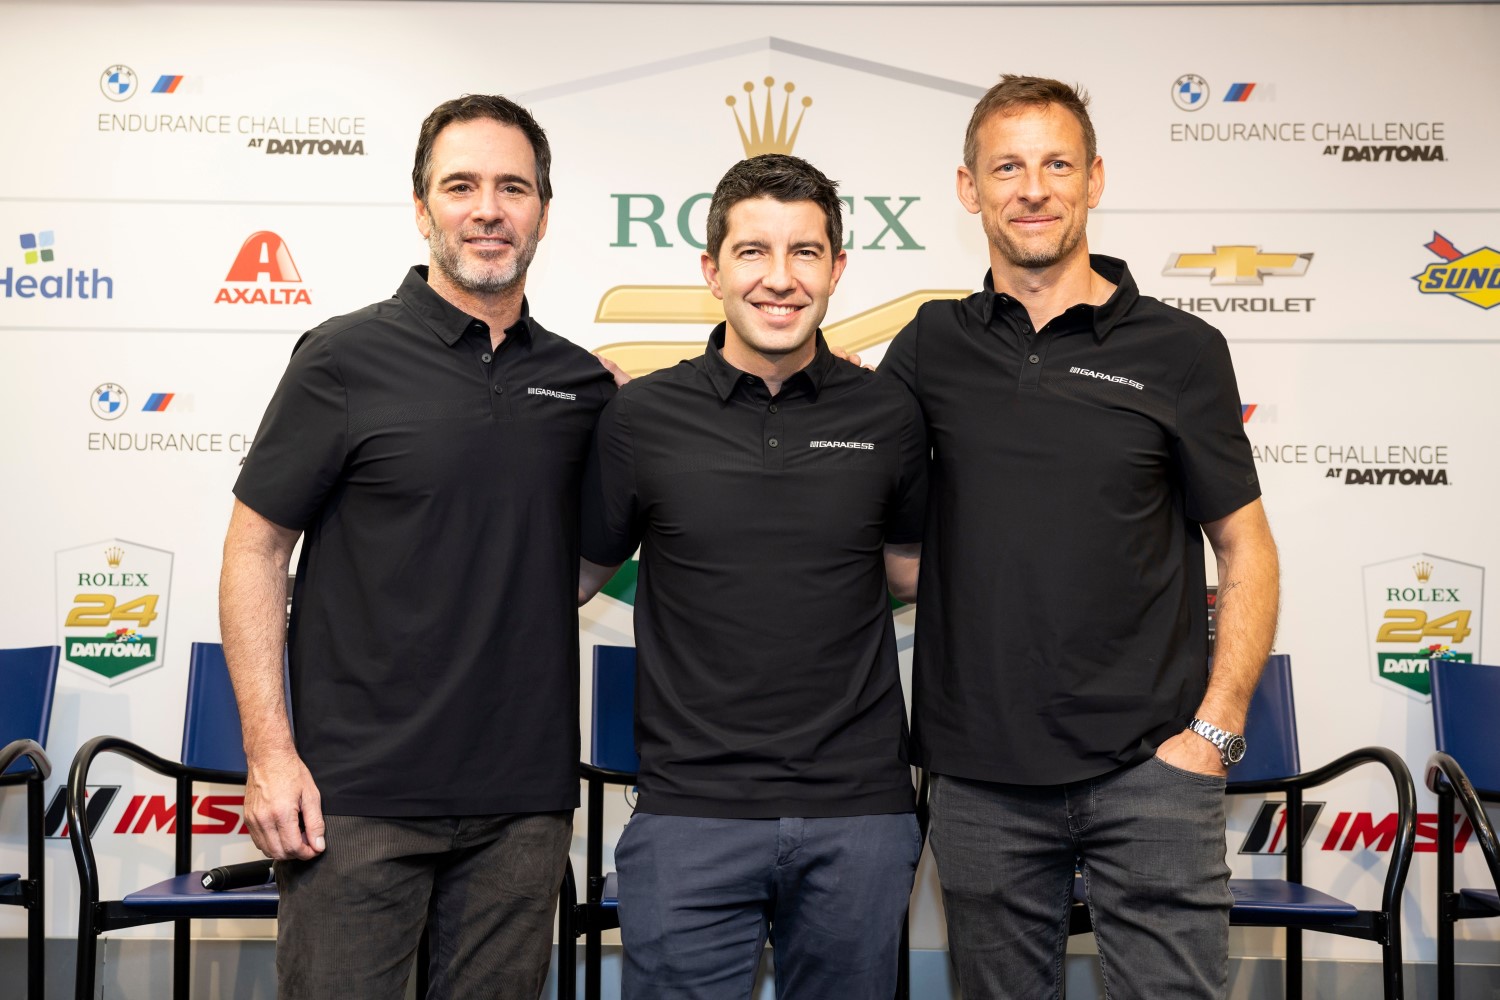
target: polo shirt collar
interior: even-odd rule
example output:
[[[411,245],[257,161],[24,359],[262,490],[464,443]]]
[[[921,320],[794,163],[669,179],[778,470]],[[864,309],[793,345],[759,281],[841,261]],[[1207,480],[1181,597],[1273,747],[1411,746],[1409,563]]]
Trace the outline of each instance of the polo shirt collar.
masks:
[[[478,319],[464,312],[432,289],[428,281],[429,267],[424,265],[416,265],[411,268],[398,290],[397,297],[418,319],[450,347],[456,344]],[[507,341],[514,339],[529,345],[532,335],[529,303],[523,295],[520,318],[505,331]]]
[[[741,384],[745,373],[728,362],[723,355],[727,323],[720,323],[712,331],[705,351],[703,368],[721,400],[727,402],[737,385]],[[794,374],[783,383],[782,391],[800,388],[810,399],[815,400],[837,361],[828,348],[820,328],[815,333],[815,355],[808,365]]]
[[[1090,254],[1090,268],[1117,287],[1106,303],[1097,306],[1081,303],[1069,308],[1063,315],[1075,314],[1085,324],[1092,328],[1096,341],[1102,342],[1112,330],[1129,312],[1139,298],[1139,291],[1126,263],[1122,259],[1096,254]],[[987,317],[995,318],[1004,301],[1015,302],[1012,298],[996,292],[992,272],[987,270],[983,282]]]

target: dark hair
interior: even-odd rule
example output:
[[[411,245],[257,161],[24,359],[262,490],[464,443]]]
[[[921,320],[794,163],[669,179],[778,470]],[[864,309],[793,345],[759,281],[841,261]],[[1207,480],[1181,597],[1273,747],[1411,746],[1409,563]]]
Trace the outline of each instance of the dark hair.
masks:
[[[551,151],[545,132],[525,108],[500,95],[470,95],[443,102],[431,112],[421,126],[412,175],[414,193],[425,202],[431,178],[433,145],[441,131],[451,124],[481,119],[489,119],[519,129],[530,143],[534,155],[537,191],[543,204],[550,202],[552,195],[550,180]]]
[[[1097,155],[1096,134],[1087,110],[1089,95],[1080,87],[1073,87],[1053,79],[1005,74],[998,83],[983,95],[975,107],[966,132],[964,148],[964,163],[972,173],[977,167],[978,133],[983,124],[995,113],[1010,113],[1021,106],[1034,108],[1057,105],[1072,113],[1082,127],[1087,159],[1084,168],[1092,164]]]
[[[769,197],[781,202],[811,201],[824,211],[831,253],[836,254],[843,248],[842,203],[837,194],[837,184],[808,162],[798,157],[782,154],[765,154],[739,161],[719,181],[711,200],[707,223],[707,252],[716,261],[727,233],[729,211],[738,202],[760,197]]]

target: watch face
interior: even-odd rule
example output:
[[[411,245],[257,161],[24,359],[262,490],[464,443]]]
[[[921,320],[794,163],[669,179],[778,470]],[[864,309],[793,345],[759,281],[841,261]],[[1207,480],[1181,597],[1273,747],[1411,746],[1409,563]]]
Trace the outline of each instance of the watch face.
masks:
[[[1240,736],[1232,736],[1224,750],[1225,756],[1230,764],[1234,764],[1240,762],[1244,756],[1246,751],[1246,742],[1244,738]]]

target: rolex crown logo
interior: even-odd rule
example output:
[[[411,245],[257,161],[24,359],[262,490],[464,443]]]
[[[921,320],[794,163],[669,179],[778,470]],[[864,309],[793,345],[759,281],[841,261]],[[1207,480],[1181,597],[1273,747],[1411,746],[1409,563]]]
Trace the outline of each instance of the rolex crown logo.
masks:
[[[1433,571],[1433,567],[1431,563],[1424,561],[1420,561],[1414,565],[1413,569],[1419,582],[1427,582],[1431,577]]]
[[[746,95],[746,121],[742,121],[737,108],[734,113],[746,158],[771,153],[791,154],[806,110],[812,103],[811,97],[802,97],[798,118],[788,131],[790,110],[795,84],[789,81],[782,86],[786,95],[781,111],[779,125],[775,122],[772,95],[775,79],[767,75],[763,81],[766,88],[763,121],[757,121],[753,98],[754,82],[746,81],[743,86]],[[726,105],[736,109],[738,99],[732,95],[725,98]]]
[[[123,549],[117,546],[112,546],[103,551],[111,569],[117,567],[121,564],[124,553]]]

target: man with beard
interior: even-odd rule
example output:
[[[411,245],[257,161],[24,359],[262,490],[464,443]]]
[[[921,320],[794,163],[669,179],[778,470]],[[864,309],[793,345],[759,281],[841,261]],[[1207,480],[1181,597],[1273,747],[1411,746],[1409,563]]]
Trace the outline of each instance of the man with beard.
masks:
[[[550,148],[529,112],[503,97],[469,96],[439,105],[422,125],[412,177],[417,229],[428,242],[430,265],[412,268],[392,298],[327,322],[300,338],[239,477],[225,549],[220,598],[222,635],[240,709],[248,767],[245,814],[255,844],[276,861],[281,897],[277,961],[280,998],[401,998],[423,926],[431,938],[430,997],[535,998],[546,980],[553,914],[578,800],[576,600],[580,477],[595,417],[614,389],[599,361],[532,320],[524,295],[525,273],[548,223]],[[299,535],[302,545],[289,629],[283,627],[286,568]],[[290,707],[283,697],[283,641],[288,651]]]
[[[959,982],[966,997],[1029,998],[1057,995],[1076,868],[1081,869],[1110,997],[1211,998],[1226,994],[1229,897],[1225,851],[1224,775],[1246,750],[1240,732],[1276,626],[1278,571],[1225,339],[1202,321],[1140,294],[1123,260],[1089,254],[1085,223],[1102,196],[1105,171],[1082,95],[1055,80],[1005,75],[973,111],[958,177],[959,200],[984,224],[991,268],[982,291],[965,300],[928,303],[893,343],[881,367],[913,390],[922,405],[933,450],[914,673],[914,739],[917,760],[931,771],[931,830]],[[1206,664],[1204,535],[1218,560],[1219,630],[1211,675]]]

